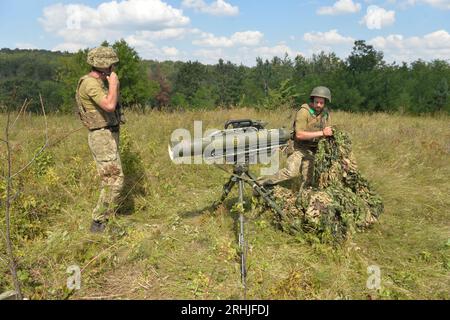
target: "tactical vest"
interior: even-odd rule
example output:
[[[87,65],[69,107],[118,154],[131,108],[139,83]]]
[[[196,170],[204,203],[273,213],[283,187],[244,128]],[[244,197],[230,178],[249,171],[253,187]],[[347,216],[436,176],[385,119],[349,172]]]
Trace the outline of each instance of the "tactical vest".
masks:
[[[304,109],[312,116],[309,121],[307,125],[306,131],[321,131],[325,129],[328,125],[329,117],[329,112],[327,108],[324,109],[320,114],[321,115],[316,115],[314,110],[308,104],[303,104],[300,109]],[[301,141],[295,140],[295,147],[300,148],[304,147],[311,148],[316,148],[318,144],[320,138],[316,138],[308,141]],[[295,132],[296,121],[294,121],[293,127]]]
[[[84,126],[90,130],[95,130],[110,127],[115,127],[119,126],[120,121],[117,116],[117,112],[107,112],[98,106],[96,106],[95,110],[86,110],[81,101],[79,90],[81,85],[83,81],[90,77],[88,74],[80,79],[77,86],[76,97],[76,101],[78,108],[78,112],[81,120]]]

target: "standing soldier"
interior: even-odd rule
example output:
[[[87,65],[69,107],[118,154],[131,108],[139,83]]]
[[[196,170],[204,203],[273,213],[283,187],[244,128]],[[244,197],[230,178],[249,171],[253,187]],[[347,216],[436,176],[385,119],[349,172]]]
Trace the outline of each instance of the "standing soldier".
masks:
[[[294,125],[294,152],[287,158],[287,166],[274,175],[258,180],[265,186],[275,185],[281,182],[295,178],[301,175],[300,188],[306,188],[312,185],[314,166],[314,161],[319,139],[323,137],[329,137],[333,135],[332,129],[330,126],[330,115],[328,110],[325,106],[326,102],[331,103],[331,93],[329,89],[325,87],[317,87],[312,90],[309,104],[303,104],[297,113]]]
[[[118,103],[120,85],[118,77],[114,70],[115,65],[120,61],[116,53],[111,47],[100,47],[92,50],[88,53],[87,62],[92,68],[89,74],[82,77],[78,83],[76,97],[81,122],[89,129],[88,143],[96,164],[98,173],[101,179],[101,193],[93,213],[93,220],[90,231],[94,233],[104,232],[108,219],[116,212],[124,182],[124,178],[119,151],[120,113]],[[108,89],[104,86],[108,82]]]

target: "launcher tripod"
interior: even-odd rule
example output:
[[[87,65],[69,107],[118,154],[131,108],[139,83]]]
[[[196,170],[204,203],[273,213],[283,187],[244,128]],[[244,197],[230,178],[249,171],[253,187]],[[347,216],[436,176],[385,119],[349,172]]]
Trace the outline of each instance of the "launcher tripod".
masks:
[[[283,215],[281,208],[276,204],[272,192],[258,182],[256,177],[249,171],[249,156],[245,155],[245,160],[243,164],[238,163],[236,156],[233,172],[227,183],[223,187],[223,193],[221,199],[215,202],[213,206],[216,208],[224,202],[235,185],[238,185],[238,197],[239,219],[239,233],[238,235],[240,252],[241,268],[241,278],[244,291],[244,299],[246,299],[247,291],[247,251],[248,247],[245,238],[245,227],[244,204],[244,184],[248,184],[252,189],[254,194],[260,197],[271,208],[279,215]],[[229,121],[225,126],[226,130],[230,125],[235,128],[242,124],[242,119],[238,122]]]

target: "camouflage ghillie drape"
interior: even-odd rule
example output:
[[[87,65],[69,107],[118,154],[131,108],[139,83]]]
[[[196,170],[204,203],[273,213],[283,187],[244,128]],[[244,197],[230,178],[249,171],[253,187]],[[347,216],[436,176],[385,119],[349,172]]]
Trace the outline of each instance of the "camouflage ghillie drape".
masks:
[[[314,234],[323,242],[339,242],[347,238],[350,233],[367,228],[377,220],[384,208],[382,200],[371,188],[369,183],[358,170],[352,151],[350,137],[344,132],[335,129],[334,137],[321,140],[316,154],[315,163],[313,187],[296,193],[278,186],[273,190],[278,202],[284,213],[284,216],[275,216],[276,221],[284,231],[294,234]]]

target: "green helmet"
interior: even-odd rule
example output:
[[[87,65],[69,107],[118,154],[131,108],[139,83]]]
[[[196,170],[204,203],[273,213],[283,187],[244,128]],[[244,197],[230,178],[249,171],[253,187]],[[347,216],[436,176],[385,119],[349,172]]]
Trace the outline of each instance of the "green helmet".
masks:
[[[310,96],[311,98],[315,97],[319,97],[327,99],[329,103],[330,102],[331,104],[331,91],[326,87],[321,86],[314,88]]]
[[[106,47],[102,46],[91,50],[88,54],[87,59],[87,63],[93,67],[96,68],[106,69],[119,62],[119,59],[115,51],[110,47]]]

